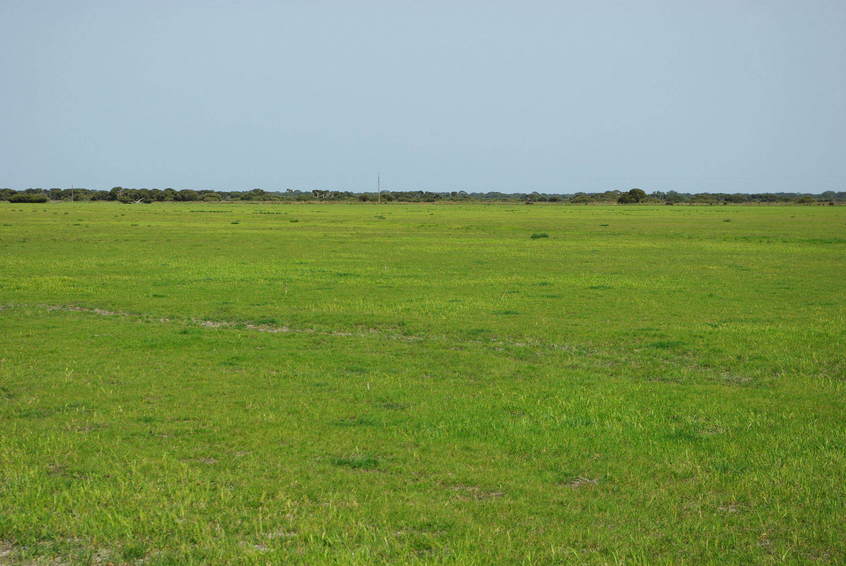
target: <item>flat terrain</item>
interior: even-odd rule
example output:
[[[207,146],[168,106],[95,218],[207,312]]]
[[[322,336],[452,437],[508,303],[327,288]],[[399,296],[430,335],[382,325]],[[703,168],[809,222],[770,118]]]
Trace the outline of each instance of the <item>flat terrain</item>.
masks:
[[[0,564],[537,564],[836,564],[846,562],[846,207],[601,207],[498,205],[344,205],[56,203],[26,206],[1,202],[0,218]]]

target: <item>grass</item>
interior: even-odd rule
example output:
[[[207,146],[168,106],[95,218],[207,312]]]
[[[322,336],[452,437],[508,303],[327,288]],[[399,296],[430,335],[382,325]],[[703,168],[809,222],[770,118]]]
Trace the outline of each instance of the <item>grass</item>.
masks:
[[[846,450],[843,282],[846,278],[846,209],[839,207],[595,207],[479,205],[276,205],[57,203],[0,205],[0,563],[141,564],[657,564],[843,563],[846,559]]]

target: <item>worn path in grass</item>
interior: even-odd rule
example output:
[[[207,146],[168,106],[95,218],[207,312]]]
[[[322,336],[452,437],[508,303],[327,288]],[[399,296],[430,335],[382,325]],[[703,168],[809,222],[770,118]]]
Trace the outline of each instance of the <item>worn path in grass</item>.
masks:
[[[846,338],[842,283],[846,276],[846,210],[817,207],[628,207],[156,205],[60,204],[0,205],[0,314],[0,561],[56,560],[67,563],[457,563],[838,563],[846,560],[843,531],[846,430],[842,344]]]

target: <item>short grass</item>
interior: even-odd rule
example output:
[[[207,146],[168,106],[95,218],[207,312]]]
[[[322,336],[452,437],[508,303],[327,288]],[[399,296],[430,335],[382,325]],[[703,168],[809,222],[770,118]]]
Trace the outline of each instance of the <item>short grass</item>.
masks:
[[[594,207],[491,205],[278,205],[61,203],[30,205],[0,205],[0,564],[692,564],[843,563],[846,559],[846,300],[846,207]]]

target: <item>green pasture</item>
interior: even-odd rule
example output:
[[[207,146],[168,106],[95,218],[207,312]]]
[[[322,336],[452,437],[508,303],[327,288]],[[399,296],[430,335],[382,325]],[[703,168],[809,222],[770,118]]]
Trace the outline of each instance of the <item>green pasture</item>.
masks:
[[[630,206],[358,204],[82,203],[0,204],[0,564],[615,564],[842,564],[846,555],[846,206]]]

